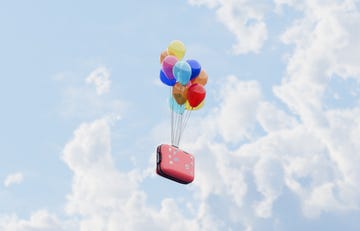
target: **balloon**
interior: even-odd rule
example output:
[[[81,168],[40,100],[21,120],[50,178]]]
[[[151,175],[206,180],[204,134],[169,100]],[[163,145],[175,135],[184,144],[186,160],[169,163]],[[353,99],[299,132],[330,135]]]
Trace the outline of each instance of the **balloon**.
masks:
[[[206,95],[206,91],[204,87],[201,85],[197,83],[195,83],[190,86],[187,93],[187,98],[191,107],[197,107],[204,99]]]
[[[189,101],[185,101],[187,102],[183,105],[185,105],[185,109],[188,110],[197,110],[201,109],[204,105],[205,104],[205,100],[203,100],[198,106],[194,107],[190,106]]]
[[[167,50],[169,55],[173,55],[177,57],[178,60],[180,60],[184,57],[186,49],[184,44],[181,41],[177,40],[173,40],[168,46]]]
[[[178,114],[183,114],[185,110],[185,106],[183,105],[179,105],[173,97],[170,97],[169,100],[169,105],[171,110]]]
[[[189,82],[191,75],[191,68],[189,64],[187,62],[183,61],[178,61],[173,67],[173,74],[178,82],[179,82],[183,85],[187,84]]]
[[[205,86],[208,80],[208,76],[204,69],[203,68],[200,72],[200,74],[195,78],[191,80],[191,83],[197,83],[202,85]]]
[[[166,85],[170,86],[174,86],[176,82],[176,79],[175,78],[171,79],[168,78],[163,71],[164,70],[160,70],[160,80]]]
[[[181,84],[182,83],[177,82],[173,87],[172,92],[173,97],[179,105],[183,105],[187,100],[187,97],[188,87]]]
[[[199,62],[195,60],[187,60],[186,62],[190,65],[192,73],[191,74],[191,75],[190,79],[192,79],[198,76],[201,70],[201,66]]]
[[[161,52],[160,59],[160,63],[161,65],[165,57],[169,55],[167,51],[168,50],[165,50]]]
[[[165,57],[162,63],[162,69],[167,77],[170,79],[174,79],[175,78],[173,74],[173,67],[177,62],[177,58],[175,56],[169,55]]]

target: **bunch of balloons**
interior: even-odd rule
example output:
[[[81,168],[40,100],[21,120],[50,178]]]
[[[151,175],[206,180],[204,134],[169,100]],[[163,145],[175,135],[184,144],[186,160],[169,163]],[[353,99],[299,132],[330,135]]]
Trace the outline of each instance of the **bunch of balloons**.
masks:
[[[208,80],[208,75],[197,60],[191,59],[183,60],[186,50],[185,45],[180,40],[174,40],[168,45],[167,49],[161,52],[160,59],[161,66],[160,75],[160,80],[166,85],[172,87],[172,96],[169,101],[171,109],[180,115],[186,110],[190,111],[199,109],[204,105],[204,101],[206,94],[205,86]]]
[[[176,146],[179,146],[179,143],[188,120],[190,116],[191,111],[199,109],[204,105],[204,101],[206,94],[205,86],[208,80],[208,76],[204,69],[201,66],[199,62],[193,59],[183,60],[186,50],[185,46],[180,40],[174,40],[168,45],[167,49],[162,52],[160,56],[161,69],[160,72],[160,81],[171,88],[169,101],[169,105],[171,109],[171,143]]]

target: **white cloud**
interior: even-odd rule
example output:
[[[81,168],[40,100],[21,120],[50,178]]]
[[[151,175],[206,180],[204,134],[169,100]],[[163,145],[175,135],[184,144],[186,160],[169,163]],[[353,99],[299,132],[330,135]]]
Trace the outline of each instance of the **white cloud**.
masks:
[[[65,117],[85,119],[92,119],[107,116],[120,119],[120,117],[128,106],[127,102],[114,98],[110,93],[110,73],[106,67],[99,67],[92,71],[90,75],[86,79],[87,84],[94,84],[96,88],[96,91],[83,85],[83,77],[81,77],[81,86],[73,79],[79,78],[77,74],[71,73],[64,73],[58,74],[63,77],[57,81],[62,81],[67,83],[63,93],[64,96],[59,109],[61,115]],[[70,76],[72,81],[68,80]]]
[[[65,162],[74,173],[72,193],[68,195],[68,203],[66,208],[69,214],[78,213],[84,215],[91,215],[103,210],[107,210],[115,207],[122,203],[121,198],[126,198],[130,197],[132,192],[136,189],[136,173],[129,173],[123,174],[117,171],[113,165],[111,153],[109,120],[105,119],[99,119],[90,124],[82,124],[74,133],[74,137],[65,147],[63,153],[63,158]]]
[[[45,210],[39,210],[32,213],[29,220],[21,219],[14,215],[4,216],[0,217],[0,229],[6,231],[65,231],[69,231],[71,226],[64,227],[64,225],[61,220],[58,219],[56,215],[51,214]],[[75,229],[70,229],[73,230]]]
[[[216,14],[219,21],[223,23],[228,30],[235,35],[237,41],[235,45],[233,45],[233,50],[235,54],[245,54],[251,52],[258,53],[267,39],[268,35],[267,29],[264,18],[265,14],[270,8],[269,1],[262,1],[232,0],[189,0],[189,3],[193,5],[205,5],[210,8],[216,8]]]
[[[219,111],[217,113],[219,117],[217,121],[220,133],[226,142],[240,142],[245,139],[251,139],[252,129],[253,131],[256,119],[256,114],[261,98],[261,90],[259,84],[255,81],[244,82],[239,80],[233,76],[229,76],[225,82],[227,83],[221,91],[220,96],[221,98]]]
[[[178,200],[171,198],[164,198],[159,209],[153,208],[146,203],[147,196],[140,188],[139,184],[143,179],[143,173],[139,170],[135,169],[128,172],[121,172],[115,168],[111,153],[111,138],[110,125],[108,119],[100,119],[89,123],[85,123],[79,126],[74,133],[74,137],[65,145],[63,152],[63,159],[73,173],[72,191],[67,197],[66,211],[68,215],[75,216],[79,216],[78,226],[80,230],[89,231],[94,230],[142,230],[146,229],[157,230],[200,230],[200,223],[204,218],[186,218],[182,211],[178,206]],[[212,226],[212,230],[216,230],[216,226]]]
[[[314,110],[311,106],[304,111],[312,116],[320,114],[324,120],[319,125],[312,120],[299,120],[292,115],[282,110],[275,104],[268,102],[261,98],[261,91],[258,83],[241,81],[232,75],[220,90],[223,94],[218,106],[206,117],[194,122],[198,128],[192,130],[184,138],[184,145],[197,156],[197,170],[195,184],[197,188],[197,194],[202,201],[207,202],[214,195],[224,198],[229,198],[236,206],[232,208],[225,209],[229,217],[236,217],[228,220],[228,228],[240,223],[248,228],[255,227],[260,218],[271,218],[279,222],[275,216],[286,216],[278,213],[273,216],[273,207],[286,191],[290,191],[298,197],[304,215],[308,217],[317,218],[324,212],[347,211],[357,211],[360,207],[360,189],[358,185],[360,174],[357,164],[360,160],[360,145],[357,139],[360,133],[359,108],[348,110]],[[241,141],[241,135],[234,133],[245,131],[256,137],[239,146],[237,142]],[[256,123],[260,125],[266,133],[261,136],[255,135],[258,131],[249,129],[249,125],[254,127]],[[241,99],[248,100],[255,109],[243,106]],[[225,145],[222,140],[229,141],[231,136],[237,145]],[[240,108],[250,108],[249,116],[243,116],[244,112]],[[243,93],[237,102],[231,94]],[[304,112],[299,109],[299,114],[301,119]],[[322,99],[318,99],[321,106]],[[235,219],[242,216],[244,219]],[[314,84],[308,80],[309,85]],[[226,126],[226,122],[232,125]],[[317,117],[316,122],[321,120]],[[252,198],[252,194],[257,196]]]
[[[109,92],[111,83],[110,78],[110,74],[109,70],[105,67],[102,66],[97,68],[89,74],[89,75],[86,79],[86,83],[95,85],[97,94],[100,95],[104,94]]]
[[[263,200],[259,201],[260,202],[255,202],[255,213],[260,217],[266,218],[271,216],[272,210],[272,205],[275,200],[281,195],[284,184],[284,176],[282,162],[272,157],[264,156],[266,157],[262,158],[255,164],[253,173],[255,177],[255,181],[257,186],[257,190],[264,196]]]
[[[82,119],[87,118],[91,118],[91,119],[106,115],[116,117],[120,117],[128,106],[127,102],[118,99],[114,99],[110,97],[99,97],[87,88],[79,87],[68,87],[64,93],[64,98],[62,102],[60,107],[60,111],[61,115],[65,117],[76,118],[80,118]]]
[[[24,179],[23,173],[19,172],[15,173],[14,173],[7,176],[4,181],[4,185],[5,187],[9,187],[14,184],[18,184],[22,183],[22,182]]]
[[[360,190],[357,184],[360,178],[360,173],[356,164],[360,159],[360,150],[359,143],[355,137],[359,132],[359,104],[350,109],[333,109],[324,107],[325,90],[331,78],[356,79],[355,84],[359,84],[360,72],[359,66],[360,36],[356,28],[360,27],[360,15],[354,1],[324,1],[305,1],[299,9],[304,12],[304,17],[299,19],[285,31],[282,38],[285,43],[295,45],[294,53],[289,57],[286,78],[282,84],[274,89],[277,96],[291,109],[298,114],[303,124],[322,144],[325,148],[325,155],[322,159],[335,175],[321,182],[312,182],[311,187],[305,188],[300,184],[291,183],[292,187],[297,187],[296,191],[302,190],[301,197],[303,201],[305,215],[318,216],[323,211],[331,211],[360,208],[360,197],[356,196]],[[301,172],[309,177],[311,181],[317,179],[320,174],[326,174],[325,169],[321,168],[316,172],[308,173],[308,164]],[[325,194],[322,198],[318,197],[321,193]]]
[[[263,129],[268,133],[275,132],[281,130],[285,130],[293,128],[297,126],[298,124],[297,120],[293,117],[289,115],[285,112],[281,110],[274,105],[268,102],[261,102],[259,105],[257,112],[257,120]]]
[[[188,2],[192,5],[196,5],[198,6],[205,5],[210,8],[213,8],[219,5],[220,3],[220,1],[218,0],[188,0]]]

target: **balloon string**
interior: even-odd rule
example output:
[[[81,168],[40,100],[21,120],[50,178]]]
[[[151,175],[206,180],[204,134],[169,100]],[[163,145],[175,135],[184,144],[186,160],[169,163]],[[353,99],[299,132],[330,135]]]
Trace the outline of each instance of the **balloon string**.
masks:
[[[179,106],[176,103],[171,97],[173,97],[171,87],[170,90],[170,97],[171,101],[170,105],[171,115],[171,144],[177,146],[179,146],[179,144],[183,135],[184,131],[187,126],[188,122],[190,118],[193,108],[192,106],[190,110],[185,110],[184,112],[180,113],[176,112],[174,109],[175,106]]]
[[[181,128],[182,126],[181,131],[179,135],[179,143],[181,139],[186,127],[187,127],[188,122],[191,114],[192,110],[186,110],[185,115],[185,117],[183,122],[181,126]]]
[[[183,114],[182,114],[178,117],[180,117],[178,125],[178,135],[177,142],[177,146],[179,146],[181,136],[182,130],[183,118]]]
[[[178,124],[179,118],[179,114],[175,111],[174,110],[174,106],[177,106],[175,102],[174,101],[173,99],[172,101],[172,114],[173,118],[172,125],[173,129],[172,132],[172,145],[177,145],[178,133],[179,128]]]
[[[185,130],[185,129],[187,125],[192,112],[192,110],[188,110],[190,111],[187,111],[187,114],[184,126],[183,130]]]
[[[174,113],[172,109],[171,110],[171,144],[173,144],[174,138],[174,128],[173,124],[174,118]]]
[[[176,119],[177,117],[176,124],[176,128],[175,135],[176,133],[175,140],[175,145],[178,146],[178,142],[177,139],[178,141],[179,126],[180,117],[179,114],[176,114]]]
[[[182,126],[182,114],[178,122],[178,129],[177,140],[176,144],[177,142],[177,146],[179,146],[180,139],[180,135],[182,131],[181,132]]]
[[[175,143],[174,142],[174,124],[173,126],[174,120],[174,112],[173,110],[174,104],[173,100],[171,100],[171,104],[170,107],[171,105],[170,111],[171,109],[171,144]],[[170,97],[173,97],[172,96],[172,91],[170,87],[170,95],[169,93]],[[169,99],[170,100],[172,98],[169,98]]]
[[[176,125],[175,138],[175,145],[178,146],[178,141],[180,126],[179,127],[180,120],[180,116],[177,112],[176,117],[176,123],[175,127]]]
[[[177,145],[178,147],[182,136],[182,135],[184,128],[184,122],[186,122],[186,114],[187,114],[186,110],[181,112],[180,120],[178,124],[178,128],[177,141]],[[183,95],[186,88],[185,89],[185,85],[184,87],[180,89],[182,95]]]
[[[177,114],[173,111],[174,118],[173,123],[173,139],[172,144],[175,145],[176,139],[176,130],[177,130],[176,126],[177,122],[176,123],[177,119]],[[174,105],[174,102],[173,103]]]
[[[175,124],[176,128],[175,133],[175,138],[174,145],[178,146],[178,140],[180,127],[179,125],[181,116],[180,118],[180,114],[176,113],[176,120]]]

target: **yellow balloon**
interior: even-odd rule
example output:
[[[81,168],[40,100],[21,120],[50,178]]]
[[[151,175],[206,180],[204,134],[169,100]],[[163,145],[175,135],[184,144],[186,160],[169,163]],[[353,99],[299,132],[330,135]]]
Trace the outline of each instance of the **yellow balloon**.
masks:
[[[173,40],[169,45],[167,49],[169,55],[171,55],[175,56],[180,60],[184,57],[186,50],[185,46],[182,41],[177,40]]]
[[[198,106],[194,107],[191,106],[187,100],[185,103],[185,109],[189,111],[192,110],[197,110],[201,109],[204,105],[205,104],[205,100],[203,100]]]

